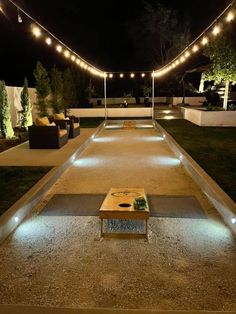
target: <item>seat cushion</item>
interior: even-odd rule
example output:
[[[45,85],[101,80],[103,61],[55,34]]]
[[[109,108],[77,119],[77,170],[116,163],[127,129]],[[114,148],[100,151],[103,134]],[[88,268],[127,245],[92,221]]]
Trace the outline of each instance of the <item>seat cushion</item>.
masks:
[[[81,127],[80,126],[80,124],[78,123],[74,123],[74,129]]]
[[[65,120],[65,116],[64,113],[58,113],[60,114],[55,113],[53,116],[54,120]]]
[[[50,123],[48,117],[45,116],[45,117],[40,118],[36,118],[35,123],[36,126],[46,126],[50,125]]]
[[[67,134],[67,130],[63,129],[62,129],[60,130],[59,131],[59,136],[61,137]]]

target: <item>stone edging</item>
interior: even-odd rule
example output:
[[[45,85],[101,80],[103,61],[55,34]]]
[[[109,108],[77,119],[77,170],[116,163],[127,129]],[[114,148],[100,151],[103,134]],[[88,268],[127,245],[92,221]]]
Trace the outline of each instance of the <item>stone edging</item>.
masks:
[[[88,146],[101,130],[104,127],[105,123],[104,121],[96,130],[94,134],[89,137],[68,160],[65,161],[61,166],[55,167],[51,170],[41,179],[27,192],[15,203],[0,217],[0,243],[2,243],[15,228],[24,220],[26,216],[30,214],[32,210],[39,201],[41,201],[44,196],[51,187],[63,173],[74,161]]]
[[[160,130],[167,143],[171,149],[175,154],[181,161],[186,170],[204,193],[220,214],[223,218],[225,222],[235,234],[236,232],[236,223],[232,224],[232,219],[236,217],[236,204],[219,186],[191,157],[174,139],[161,125],[154,121],[154,127],[159,130]]]

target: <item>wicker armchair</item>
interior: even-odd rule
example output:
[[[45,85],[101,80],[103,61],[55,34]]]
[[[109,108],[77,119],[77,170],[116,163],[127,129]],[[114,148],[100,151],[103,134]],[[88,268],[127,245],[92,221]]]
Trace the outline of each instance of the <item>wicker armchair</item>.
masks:
[[[69,129],[69,138],[74,138],[80,134],[80,118],[78,117],[72,116],[68,116],[67,119],[55,119],[55,117],[53,118],[53,122],[55,122],[55,124],[60,126],[60,127],[64,124],[62,123],[66,123],[70,126]]]
[[[29,145],[30,149],[57,149],[61,147],[67,143],[68,139],[69,132],[69,128],[65,122],[64,124],[59,127],[58,125],[52,126],[39,126],[33,125],[28,128],[29,134]]]

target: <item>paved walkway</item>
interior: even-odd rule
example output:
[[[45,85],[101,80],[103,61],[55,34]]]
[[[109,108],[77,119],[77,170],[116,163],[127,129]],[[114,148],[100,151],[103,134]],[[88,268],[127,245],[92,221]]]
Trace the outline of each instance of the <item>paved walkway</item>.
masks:
[[[159,132],[151,128],[139,129],[128,128],[124,129],[115,129],[111,128],[102,130],[94,140],[74,163],[61,177],[51,189],[45,199],[35,208],[34,215],[19,226],[15,232],[0,246],[0,304],[17,304],[39,306],[81,308],[118,308],[172,310],[236,310],[235,296],[236,292],[236,244],[234,236],[221,220],[217,213],[184,169],[180,162],[173,154]],[[149,223],[149,242],[139,239],[105,239],[101,241],[99,237],[100,227],[99,217],[50,216],[37,216],[37,212],[41,210],[53,195],[59,193],[67,194],[76,193],[107,193],[110,187],[143,187],[148,194],[165,195],[195,195],[208,215],[208,219],[192,219],[150,218]]]
[[[58,166],[62,164],[77,150],[79,146],[83,143],[95,132],[95,128],[81,128],[81,134],[77,137],[73,139],[69,139],[68,143],[59,149],[29,149],[29,143],[27,142],[23,143],[4,152],[0,153],[0,166]]]

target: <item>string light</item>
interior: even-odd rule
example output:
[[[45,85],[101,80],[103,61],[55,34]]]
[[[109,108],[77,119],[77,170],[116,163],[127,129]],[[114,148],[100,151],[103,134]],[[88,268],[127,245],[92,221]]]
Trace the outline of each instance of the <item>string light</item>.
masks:
[[[226,19],[227,22],[230,22],[234,20],[235,16],[234,12],[232,11],[230,11],[227,16]]]
[[[64,51],[64,56],[67,58],[71,57],[70,56],[70,52],[67,50]]]
[[[212,33],[215,37],[216,36],[221,32],[221,30],[220,26],[216,25],[213,30]]]
[[[61,45],[57,45],[56,48],[57,52],[61,53],[62,51],[62,46]]]
[[[211,33],[216,37],[222,30],[221,24],[219,26],[218,22],[221,18],[221,22],[223,24],[222,17],[226,23],[232,22],[235,18],[235,12],[232,8],[236,0],[233,0],[229,6],[221,13],[209,27],[204,30],[200,36],[187,47],[172,61],[160,69],[153,72],[154,77],[159,77],[168,73],[174,69],[180,64],[185,62],[191,55],[193,53],[195,53],[200,50],[200,47],[207,45],[212,38],[205,35]],[[105,78],[108,76],[105,72],[98,69],[90,64],[82,58],[66,45],[39,23],[20,7],[11,0],[9,0],[17,9],[17,18],[19,23],[22,23],[22,18],[20,13],[24,13],[28,17],[35,23],[31,25],[31,30],[35,38],[39,38],[42,37],[44,41],[47,45],[52,46],[52,37],[55,42],[56,51],[62,54],[67,58],[74,62],[84,69],[95,75]],[[136,73],[130,73],[130,78],[134,78]],[[120,78],[124,77],[124,73],[119,73]],[[141,72],[141,77],[144,78],[146,74]],[[111,79],[114,75],[110,72],[109,76]],[[0,11],[4,13],[2,8],[0,3]]]
[[[195,54],[199,49],[199,46],[195,44],[192,49],[192,50]]]
[[[202,41],[201,42],[203,46],[207,45],[209,43],[209,39],[207,37],[203,37]]]
[[[45,41],[48,46],[49,44],[49,47],[52,43],[52,41],[50,37],[47,37]]]
[[[201,46],[205,46],[209,43],[210,39],[206,34],[210,31],[215,37],[223,30],[223,28],[221,24],[219,26],[218,21],[226,16],[225,17],[225,21],[230,22],[234,20],[235,18],[235,14],[233,10],[229,11],[229,10],[233,5],[236,1],[232,1],[230,5],[220,14],[210,26],[203,31],[201,35],[186,48],[183,50],[184,51],[172,61],[160,69],[155,71],[156,77],[158,77],[162,76],[175,68],[180,63],[184,63],[191,55],[191,53],[195,53],[199,51],[200,49],[199,44],[201,44]],[[190,49],[190,51],[188,50],[185,49]]]
[[[17,17],[18,23],[22,23],[23,22],[22,18],[20,14],[19,8],[17,8]]]
[[[41,37],[42,33],[40,28],[37,26],[33,25],[32,27],[32,31],[33,35],[37,38]]]
[[[190,57],[190,52],[188,51],[186,51],[184,57],[185,55],[185,59],[186,58]]]

